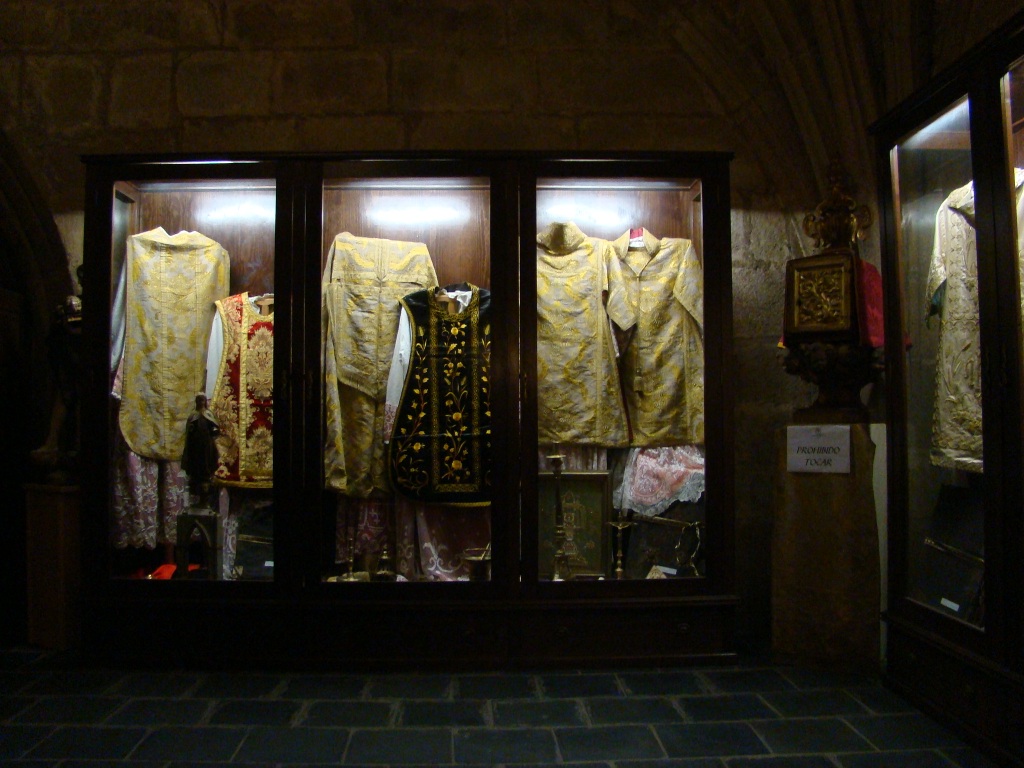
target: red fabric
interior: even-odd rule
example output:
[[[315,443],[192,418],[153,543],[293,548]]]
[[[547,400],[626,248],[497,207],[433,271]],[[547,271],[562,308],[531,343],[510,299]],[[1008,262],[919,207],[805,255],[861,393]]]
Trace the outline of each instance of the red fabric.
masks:
[[[234,484],[269,482],[269,477],[253,477],[240,468],[240,454],[252,449],[252,438],[258,430],[272,433],[273,415],[273,391],[253,388],[253,377],[251,373],[247,381],[242,381],[241,366],[242,347],[246,347],[250,366],[262,368],[261,373],[269,375],[272,360],[258,360],[254,349],[263,348],[265,353],[272,354],[272,344],[269,349],[264,336],[262,343],[257,341],[261,334],[268,334],[272,339],[274,326],[273,316],[261,316],[247,325],[245,317],[248,299],[246,294],[238,294],[222,300],[226,358],[214,403],[214,415],[221,429],[220,442],[230,440],[235,442],[237,450],[220,452],[220,465],[214,475],[217,480]],[[250,417],[247,424],[238,424],[239,413],[247,412]],[[244,398],[246,409],[240,406]],[[232,344],[232,339],[237,340],[237,346]]]
[[[861,333],[861,344],[873,347],[884,347],[883,299],[882,278],[876,267],[868,262],[858,259],[858,311]]]

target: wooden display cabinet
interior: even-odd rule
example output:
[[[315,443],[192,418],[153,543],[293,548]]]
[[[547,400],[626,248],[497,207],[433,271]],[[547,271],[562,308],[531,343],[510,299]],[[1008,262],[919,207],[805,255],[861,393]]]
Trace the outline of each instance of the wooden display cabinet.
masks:
[[[732,394],[725,368],[732,347],[729,156],[721,153],[558,155],[541,153],[439,154],[87,157],[84,334],[89,365],[83,389],[83,649],[93,659],[136,663],[415,668],[678,663],[731,657],[735,652]],[[565,530],[540,524],[538,486],[551,481],[550,452],[567,452],[566,476],[601,476],[597,490],[570,500],[574,504],[608,504],[615,469],[628,459],[631,444],[542,446],[538,437],[538,308],[537,234],[550,223],[574,221],[591,237],[611,241],[633,228],[646,227],[649,243],[685,244],[701,295],[699,347],[703,374],[700,490],[666,497],[690,534],[688,567],[663,579],[616,578],[615,530],[589,531],[588,545],[608,547],[556,581],[542,561]],[[273,488],[215,484],[210,505],[223,525],[218,573],[160,579],[174,559],[167,532],[174,515],[188,513],[196,497],[170,493],[182,482],[172,458],[155,458],[153,467],[122,444],[118,402],[110,396],[119,366],[138,368],[139,347],[123,347],[119,330],[121,273],[130,237],[155,230],[201,232],[230,255],[230,273],[218,296],[273,294]],[[381,407],[399,311],[397,301],[374,321],[383,362],[350,390],[332,381],[328,341],[337,276],[328,261],[333,242],[344,232],[368,240],[378,266],[389,243],[423,244],[441,287],[469,283],[491,295],[489,385],[491,473],[487,505],[466,509],[412,506],[371,475],[369,493],[355,479],[374,459],[346,463],[343,484],[327,448],[333,385],[342,410],[355,408],[362,391]],[[222,354],[199,332],[195,356],[205,354],[207,375],[190,381],[210,390]],[[592,527],[635,512],[605,508],[584,516]],[[387,291],[414,291],[396,271],[379,277]],[[125,286],[128,311],[141,288]],[[160,500],[144,506],[140,487]]]
[[[1024,456],[1021,247],[1024,222],[1024,18],[1019,15],[965,58],[874,126],[879,150],[886,315],[886,367],[889,413],[889,581],[886,679],[896,690],[1009,765],[1024,765]]]

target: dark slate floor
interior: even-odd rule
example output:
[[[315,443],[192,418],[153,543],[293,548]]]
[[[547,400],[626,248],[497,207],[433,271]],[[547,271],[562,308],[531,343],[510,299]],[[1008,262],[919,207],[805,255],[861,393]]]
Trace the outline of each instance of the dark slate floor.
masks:
[[[83,669],[63,659],[26,650],[0,651],[0,762],[13,766],[194,766],[299,764],[386,765],[561,765],[636,768],[748,768],[818,768],[980,767],[994,764],[872,679],[750,662],[723,668],[486,674],[374,674],[358,675],[132,671]]]

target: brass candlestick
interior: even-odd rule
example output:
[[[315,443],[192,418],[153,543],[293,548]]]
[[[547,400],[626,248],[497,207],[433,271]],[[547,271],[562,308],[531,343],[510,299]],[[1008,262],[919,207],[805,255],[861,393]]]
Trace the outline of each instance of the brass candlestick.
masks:
[[[349,505],[345,501],[345,523],[347,550],[347,572],[340,577],[340,580],[350,582],[359,580],[356,576],[354,571],[355,549],[355,535],[354,526],[351,525]]]
[[[622,580],[624,576],[623,560],[624,556],[622,545],[622,541],[623,531],[635,524],[631,521],[624,518],[623,509],[618,510],[618,519],[608,522],[615,529],[616,547],[616,559],[615,576],[617,580]]]
[[[398,576],[391,566],[391,560],[387,542],[384,542],[379,556],[376,570],[373,575],[372,581],[384,581],[388,582],[395,581]]]
[[[557,453],[546,457],[552,465],[555,501],[555,551],[554,555],[552,581],[562,581],[568,573],[568,560],[564,551],[565,532],[560,483],[560,478],[564,455]]]

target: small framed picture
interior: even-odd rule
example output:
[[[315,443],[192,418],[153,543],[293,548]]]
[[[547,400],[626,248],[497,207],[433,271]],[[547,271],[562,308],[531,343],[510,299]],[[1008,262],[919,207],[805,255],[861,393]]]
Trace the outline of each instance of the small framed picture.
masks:
[[[566,557],[566,573],[561,574],[563,578],[592,578],[608,575],[611,559],[609,525],[611,506],[610,476],[607,471],[570,471],[561,473],[558,483],[562,500],[562,514],[565,533],[563,547]],[[556,530],[555,479],[553,472],[540,472],[538,481],[539,577],[550,579],[554,571],[554,558],[556,550]]]

